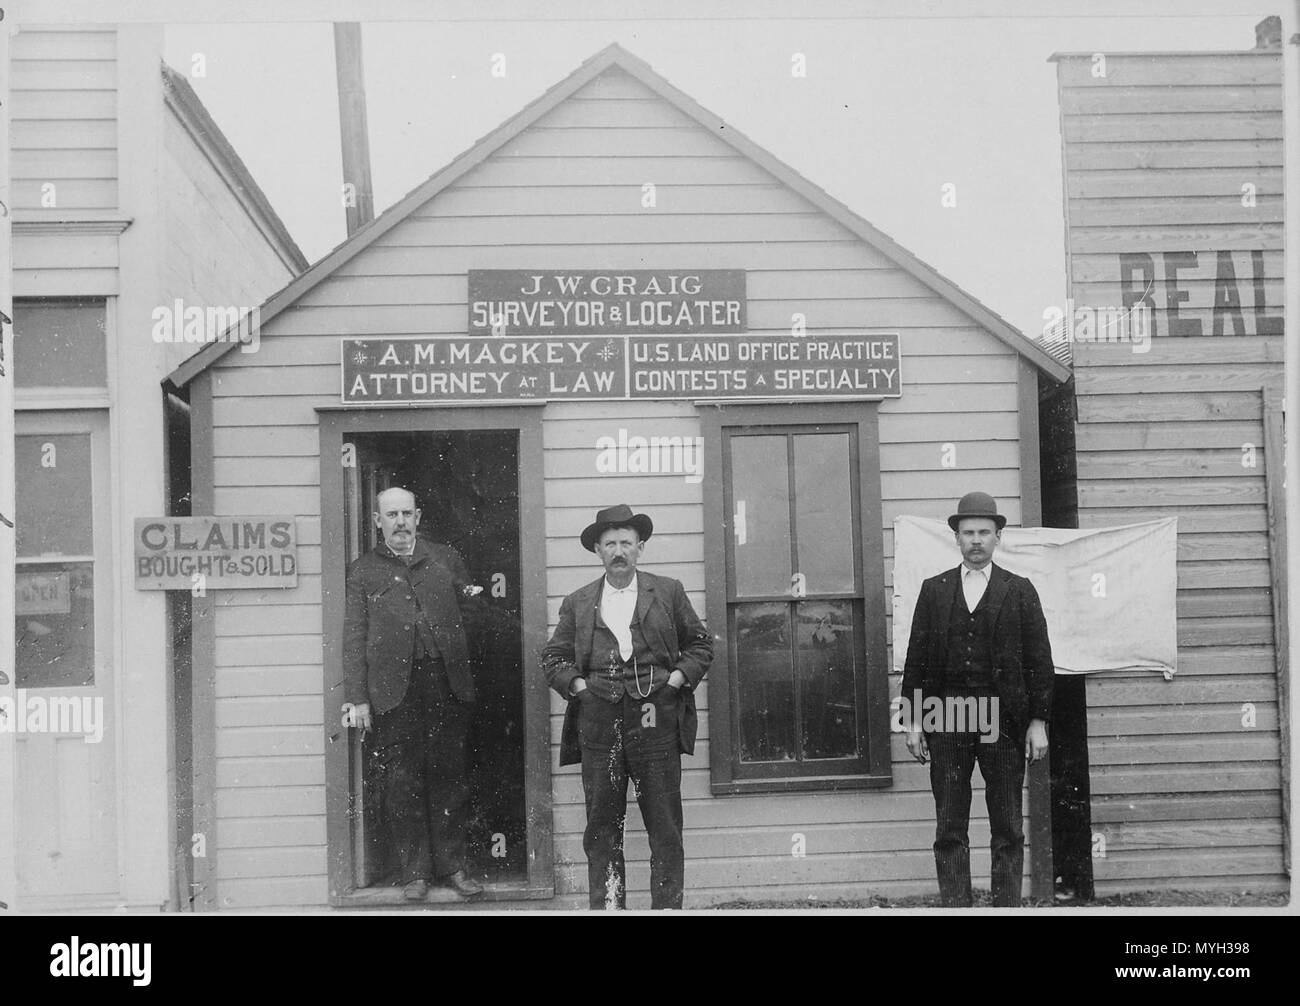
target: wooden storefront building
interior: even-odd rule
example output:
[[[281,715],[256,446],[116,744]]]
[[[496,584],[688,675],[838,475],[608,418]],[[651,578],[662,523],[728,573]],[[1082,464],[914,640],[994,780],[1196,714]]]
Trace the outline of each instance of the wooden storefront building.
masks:
[[[1069,309],[1055,347],[1072,357],[1072,381],[1044,391],[1044,523],[1088,528],[1177,516],[1177,672],[1170,681],[1148,673],[1104,674],[1086,680],[1087,757],[1091,789],[1092,865],[1098,895],[1133,889],[1204,888],[1240,891],[1285,891],[1289,784],[1282,448],[1283,316],[1283,158],[1281,37],[1248,51],[1057,55],[1063,144]]]
[[[599,53],[339,247],[263,305],[260,351],[246,355],[212,345],[170,375],[191,402],[194,513],[291,515],[299,535],[295,587],[210,592],[194,602],[194,828],[207,836],[207,857],[194,861],[199,908],[216,909],[375,904],[389,901],[355,737],[340,724],[343,593],[346,561],[371,545],[372,493],[388,484],[408,485],[424,510],[423,533],[456,546],[490,599],[498,631],[481,655],[473,847],[491,898],[575,906],[586,901],[581,775],[557,764],[562,703],[546,690],[537,659],[565,596],[600,573],[576,537],[598,507],[625,501],[655,519],[643,567],[680,579],[718,641],[715,662],[701,693],[701,743],[684,765],[688,908],[732,899],[911,895],[933,890],[933,804],[927,774],[889,729],[892,534],[899,513],[941,518],[972,487],[995,494],[1013,525],[1040,524],[1038,388],[1067,380],[1069,369],[972,298],[615,45]],[[847,342],[880,349],[879,384],[829,392],[816,375],[865,369],[825,361]],[[521,373],[513,353],[530,340],[573,354],[530,387],[494,383]],[[635,808],[629,809],[629,904],[642,905],[648,885],[648,849]],[[416,378],[411,353],[431,364],[459,353],[461,386]],[[975,875],[988,876],[987,823],[977,794],[971,835]],[[796,370],[738,400],[721,373],[770,374]],[[531,284],[570,306],[547,321],[523,288]],[[716,356],[670,368],[658,350]],[[636,459],[654,437],[679,453]],[[796,345],[800,366],[760,360]],[[518,302],[493,334],[496,304]],[[803,684],[792,690],[794,652]]]
[[[257,184],[183,76],[164,65],[162,25],[20,25],[9,41],[9,155],[0,169],[9,174],[12,251],[16,506],[15,651],[0,661],[0,698],[10,715],[0,732],[0,901],[19,911],[148,910],[185,904],[190,842],[187,783],[191,775],[183,730],[170,717],[178,693],[187,699],[188,670],[172,661],[171,630],[185,631],[187,592],[138,591],[130,557],[135,517],[183,509],[186,453],[167,442],[186,423],[184,402],[159,388],[164,378],[225,322],[184,335],[185,313],[251,309],[308,265]],[[41,721],[17,714],[60,707],[87,714]]]

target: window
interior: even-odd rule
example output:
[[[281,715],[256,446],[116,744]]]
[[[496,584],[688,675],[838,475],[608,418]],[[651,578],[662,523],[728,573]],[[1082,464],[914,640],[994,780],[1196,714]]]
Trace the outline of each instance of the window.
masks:
[[[16,685],[20,688],[84,686],[95,683],[94,564],[91,434],[49,434],[15,436],[16,504]]]
[[[46,299],[42,300],[14,300],[14,377],[16,387],[103,388],[107,383],[106,335],[106,304],[104,300]]]
[[[721,641],[709,677],[711,760],[714,792],[884,785],[890,781],[884,620],[885,608],[875,404],[865,403],[713,407],[704,413],[706,448],[721,479],[706,479],[707,611]]]

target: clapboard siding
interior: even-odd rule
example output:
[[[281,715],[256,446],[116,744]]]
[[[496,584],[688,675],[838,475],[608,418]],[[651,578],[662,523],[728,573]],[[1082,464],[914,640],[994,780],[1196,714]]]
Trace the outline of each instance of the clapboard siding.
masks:
[[[1018,355],[930,289],[625,74],[604,75],[433,198],[264,326],[258,353],[227,355],[212,371],[215,499],[218,513],[291,512],[299,516],[301,576],[296,590],[255,592],[217,605],[215,624],[219,835],[218,898],[223,907],[261,907],[326,902],[323,776],[311,764],[325,744],[321,712],[321,589],[338,589],[337,570],[321,576],[317,408],[339,403],[339,337],[464,334],[467,313],[467,270],[478,268],[745,268],[750,331],[789,331],[794,314],[804,314],[809,333],[869,327],[900,331],[905,393],[880,405],[883,528],[865,529],[880,541],[880,560],[892,575],[892,519],[898,512],[940,516],[974,484],[993,491],[1014,523],[1020,520]],[[933,807],[926,773],[893,737],[894,785],[887,791],[711,797],[708,751],[709,684],[699,690],[701,742],[683,764],[689,904],[814,892],[826,896],[919,893],[933,889]],[[545,540],[548,617],[553,628],[563,596],[598,576],[600,566],[575,540],[596,507],[624,500],[653,514],[657,530],[642,559],[647,569],[681,579],[699,614],[705,611],[702,488],[679,473],[602,474],[595,468],[597,438],[607,435],[699,437],[700,420],[692,402],[550,403],[541,413],[545,512],[528,518]],[[583,796],[577,767],[558,768],[558,741],[564,703],[550,696],[557,888],[562,899],[585,889]],[[629,885],[634,900],[646,896],[648,855],[635,806],[629,810]],[[987,877],[987,821],[977,796],[973,832],[975,868]],[[809,842],[806,859],[789,855],[795,831]],[[644,182],[657,185],[655,208],[640,206]],[[942,455],[951,444],[957,467],[944,468]],[[887,593],[867,601],[890,608]]]
[[[112,27],[71,29],[20,29],[12,36],[10,51],[10,203],[28,219],[36,215],[64,218],[88,211],[102,214],[118,206],[117,77],[117,35]],[[20,296],[117,295],[117,237],[112,234],[79,234],[73,240],[61,233],[32,233],[19,225],[14,232],[14,293]]]
[[[105,210],[117,207],[116,90],[117,86],[116,33],[112,28],[75,30],[19,30],[13,37],[11,51],[11,195],[14,208],[68,215],[80,210]]]
[[[291,279],[294,272],[250,214],[242,198],[201,145],[205,138],[194,137],[170,104],[163,117],[163,148],[159,175],[168,252],[162,264],[162,304],[171,306],[178,299],[184,306],[232,308],[244,315]],[[195,351],[196,346],[178,342],[167,345],[170,365],[175,366]]]
[[[1074,343],[1079,526],[1091,528],[1167,516],[1178,517],[1178,672],[1172,681],[1132,674],[1089,678],[1087,685],[1094,832],[1105,844],[1093,865],[1099,894],[1145,888],[1196,887],[1276,890],[1282,883],[1281,759],[1267,514],[1269,472],[1264,451],[1264,403],[1281,381],[1282,336],[1259,333],[1260,317],[1281,318],[1283,310],[1281,66],[1277,53],[1108,57],[1106,78],[1092,77],[1089,57],[1063,57],[1058,61],[1067,207],[1068,290],[1076,305],[1103,309],[1123,305],[1120,253],[1146,253],[1155,272],[1152,315],[1155,337],[1147,345]],[[1170,337],[1169,295],[1183,296],[1177,316],[1200,321],[1202,337]],[[1213,335],[1216,296],[1241,302],[1243,336],[1226,315],[1219,338]],[[1195,253],[1195,265],[1181,267],[1172,288],[1168,268],[1179,252]]]

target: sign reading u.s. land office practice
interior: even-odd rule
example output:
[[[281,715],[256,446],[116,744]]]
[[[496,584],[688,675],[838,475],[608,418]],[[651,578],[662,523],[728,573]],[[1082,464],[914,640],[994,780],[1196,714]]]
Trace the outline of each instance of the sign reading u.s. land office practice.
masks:
[[[533,335],[600,334],[740,333],[746,329],[746,273],[742,270],[592,270],[559,272],[538,270],[468,270],[469,334],[512,337]]]
[[[219,589],[296,588],[298,572],[296,522],[292,516],[200,516],[141,518],[135,519],[134,546],[135,582],[137,589],[164,590]]]
[[[571,400],[690,399],[782,399],[788,401],[901,396],[901,365],[898,333],[851,334],[706,336],[700,335],[564,337],[539,338],[429,337],[342,340],[342,401],[354,405]]]

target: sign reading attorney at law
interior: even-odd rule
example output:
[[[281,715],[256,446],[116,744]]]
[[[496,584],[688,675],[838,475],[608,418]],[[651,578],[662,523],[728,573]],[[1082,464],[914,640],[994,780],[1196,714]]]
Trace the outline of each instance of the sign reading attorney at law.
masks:
[[[468,270],[469,335],[519,336],[573,334],[605,334],[738,333],[746,330],[746,273],[742,270],[653,270],[548,272],[520,270]]]
[[[492,401],[781,398],[786,401],[901,396],[901,367],[898,332],[867,334],[710,336],[706,335],[557,337],[542,338],[428,337],[342,340],[342,400],[347,405]]]
[[[269,587],[285,588],[297,586],[297,543],[295,519],[289,516],[203,516],[143,518],[135,519],[134,548],[136,589],[161,590],[190,590],[200,584],[206,589],[263,589]]]

